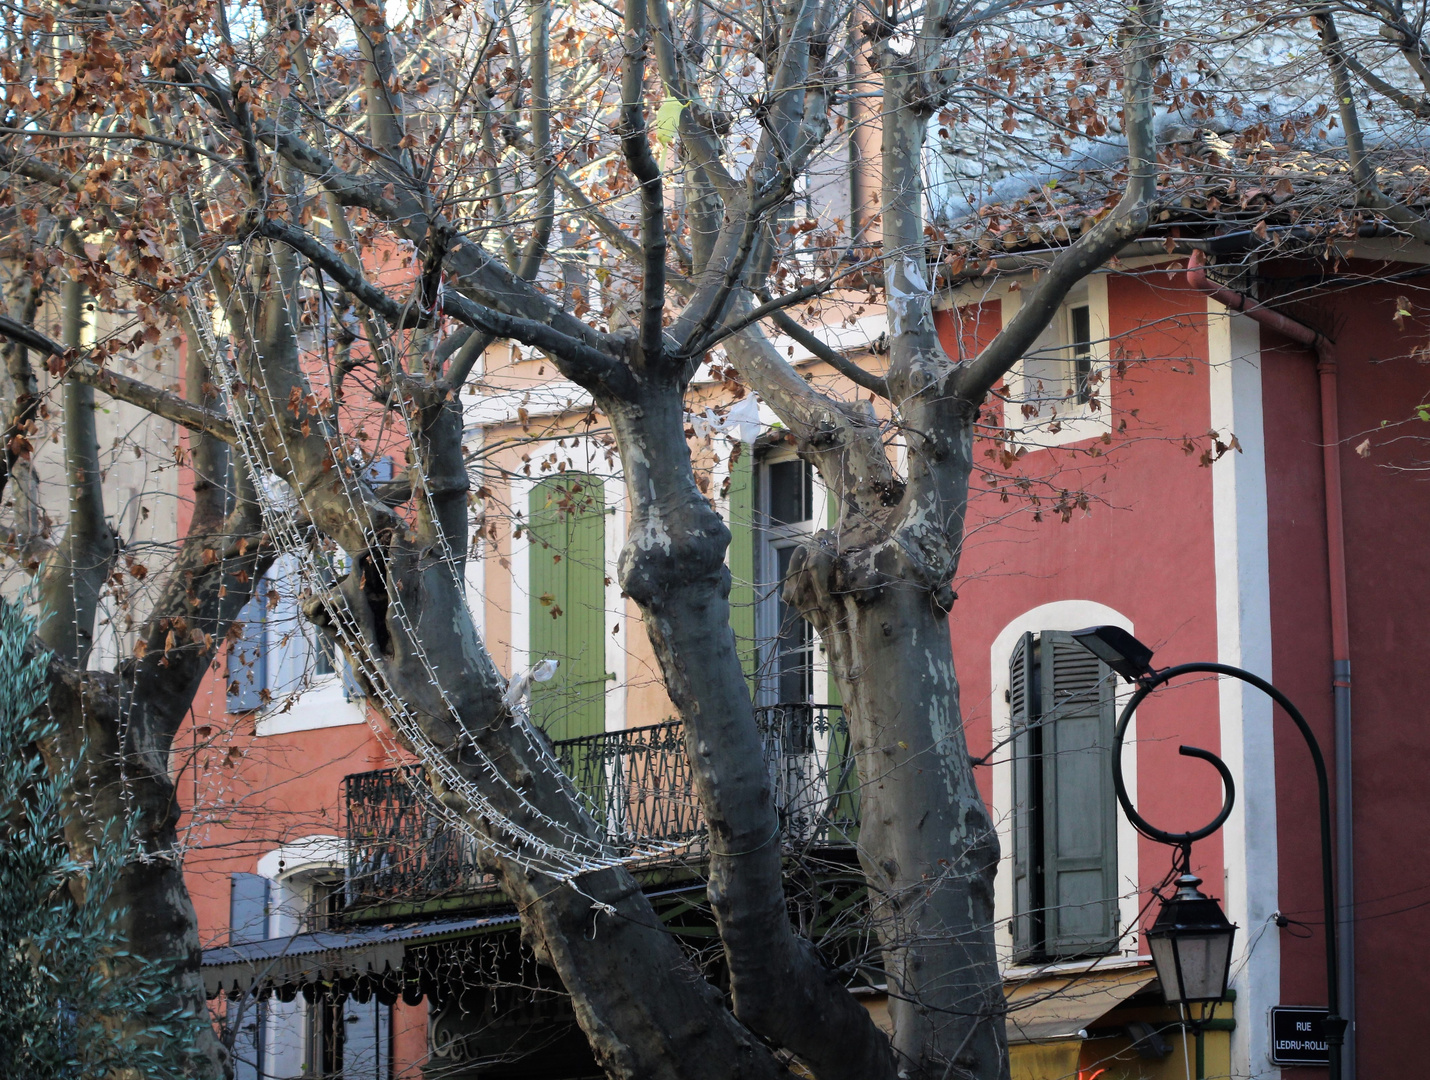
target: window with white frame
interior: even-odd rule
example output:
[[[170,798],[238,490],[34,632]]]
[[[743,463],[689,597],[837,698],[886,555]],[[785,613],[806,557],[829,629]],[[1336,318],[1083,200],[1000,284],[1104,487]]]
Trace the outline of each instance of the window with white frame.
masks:
[[[391,1028],[392,1006],[382,1004],[374,994],[365,1004],[334,989],[316,996],[308,1011],[308,1047],[303,1075],[318,1080],[391,1080]]]
[[[391,1006],[382,1004],[375,995],[363,1003],[345,994],[336,984],[315,995],[307,1011],[305,1076],[330,1080],[390,1080]],[[342,875],[314,874],[302,883],[303,929],[310,932],[333,929],[346,905],[346,886]]]
[[[1085,303],[1064,304],[1023,360],[1021,371],[1023,383],[1022,403],[1036,416],[1067,415],[1088,404],[1092,394],[1092,339],[1090,306]]]
[[[1008,426],[1023,431],[1037,445],[1053,445],[1097,436],[1110,427],[1107,406],[1106,377],[1108,368],[1107,285],[1105,276],[1095,275],[1081,283],[1068,296],[1043,331],[1008,377]],[[1021,291],[1010,291],[1003,300],[1003,322],[1006,326],[1021,305]]]
[[[313,557],[307,553],[290,552],[278,557],[255,586],[249,603],[240,612],[226,659],[226,698],[229,713],[259,713],[257,733],[263,735],[362,722],[362,696],[354,674],[334,644],[309,623],[302,610],[306,589],[299,559]],[[373,460],[366,468],[365,477],[373,483],[389,483],[396,473],[391,457]],[[348,571],[347,556],[336,548],[327,555],[327,579],[338,580]]]
[[[238,616],[238,635],[229,648],[227,660],[227,706],[230,713],[255,712],[263,714],[296,704],[304,695],[321,690],[335,701],[348,701],[358,696],[355,679],[332,645],[309,624],[302,611],[304,588],[296,553],[279,557],[255,587],[253,597]]]
[[[759,682],[756,695],[758,705],[803,704],[814,701],[816,643],[813,628],[784,599],[782,585],[788,575],[791,561],[802,540],[816,531],[816,493],[812,465],[789,452],[771,452],[760,459],[756,475],[755,579],[757,583],[756,632],[759,647]]]
[[[322,988],[310,1001],[302,997],[286,1002],[276,998],[246,1003],[247,1008],[225,1019],[236,1027],[234,1043],[236,1080],[258,1080],[301,1076],[334,1080],[391,1080],[391,1049],[392,1007],[381,1003],[375,995],[361,1003],[334,985]],[[230,913],[230,945],[333,929],[347,902],[342,867],[322,864],[289,873],[276,880],[257,874],[233,874]]]

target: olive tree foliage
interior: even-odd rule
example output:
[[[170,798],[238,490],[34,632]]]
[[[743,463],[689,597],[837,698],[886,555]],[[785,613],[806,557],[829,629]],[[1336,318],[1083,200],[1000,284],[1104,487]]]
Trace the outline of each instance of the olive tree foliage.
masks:
[[[0,823],[6,841],[0,847],[0,1001],[0,1072],[15,1080],[79,1079],[130,1069],[155,1078],[186,1075],[204,1013],[190,1001],[167,1013],[160,1006],[174,961],[141,958],[129,953],[116,925],[123,912],[108,901],[135,850],[133,819],[109,819],[77,860],[60,829],[67,804],[88,795],[80,761],[59,738],[58,723],[48,715],[49,657],[33,647],[34,624],[16,604],[0,603]]]
[[[403,734],[447,763],[446,805],[487,842],[483,856],[521,912],[526,942],[560,975],[598,1060],[612,1077],[779,1076],[792,1056],[819,1078],[1002,1076],[1008,1071],[991,897],[998,845],[964,743],[948,626],[981,407],[1079,281],[1142,234],[1157,209],[1156,115],[1175,94],[1161,4],[1142,0],[1107,11],[1023,0],[927,4],[583,2],[394,7],[145,1],[119,6],[39,3],[6,13],[0,163],[6,179],[6,480],[15,504],[11,551],[35,573],[47,612],[55,717],[83,749],[99,795],[69,826],[73,842],[127,799],[145,852],[116,885],[122,935],[137,955],[181,958],[175,996],[198,1000],[197,934],[174,849],[178,801],[167,766],[178,724],[273,551],[254,492],[282,487],[302,503],[301,551],[316,561],[341,548],[352,570],[307,605],[310,618],[343,646],[389,720],[396,701],[416,720]],[[639,606],[670,696],[684,719],[689,760],[710,835],[709,895],[729,976],[729,1002],[690,965],[621,864],[563,880],[534,855],[544,845],[604,843],[512,706],[462,595],[473,483],[463,442],[462,393],[481,389],[481,356],[496,341],[539,353],[589,393],[614,434],[632,505],[619,585]],[[839,523],[804,546],[784,589],[824,639],[846,708],[863,786],[860,846],[895,1024],[888,1038],[786,916],[776,813],[729,615],[728,531],[695,478],[686,431],[686,393],[714,352],[774,409],[838,501]],[[1111,193],[1027,287],[1019,314],[975,357],[955,363],[940,348],[930,300],[941,255],[923,197],[927,135],[1005,111],[1003,151],[1042,160],[1080,138],[1113,150]],[[85,672],[98,602],[120,556],[108,523],[93,430],[96,391],[188,429],[194,514],[144,612],[136,654],[110,672]],[[887,311],[886,361],[867,370],[821,344],[788,310],[855,286]],[[878,190],[876,214],[803,222],[791,209],[853,142],[862,145]],[[48,410],[60,411],[68,485],[61,540],[46,539],[29,466],[33,436]],[[772,330],[799,340],[861,389],[845,399],[815,388],[769,342]],[[126,371],[128,349],[183,350],[182,392]],[[384,438],[400,440],[407,474],[378,486],[361,471]],[[85,298],[132,321],[91,347],[81,345]],[[54,341],[40,313],[58,302],[64,332]],[[205,1047],[208,1074],[226,1067],[217,1041]],[[248,475],[255,447],[266,475]]]

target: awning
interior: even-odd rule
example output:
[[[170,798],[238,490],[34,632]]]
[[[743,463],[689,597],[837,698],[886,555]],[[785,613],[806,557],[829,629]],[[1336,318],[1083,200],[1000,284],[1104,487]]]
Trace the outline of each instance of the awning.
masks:
[[[317,982],[380,977],[401,973],[407,948],[471,936],[492,929],[518,923],[518,915],[506,914],[498,916],[364,927],[344,932],[319,931],[205,950],[201,966],[207,995],[211,998],[223,993],[244,994],[258,988],[261,992],[291,990]]]
[[[1148,967],[1047,976],[1007,985],[1007,1032],[1010,1045],[1045,1043],[1061,1040],[1081,1040],[1086,1030],[1105,1014],[1117,1008],[1156,979],[1155,971]]]

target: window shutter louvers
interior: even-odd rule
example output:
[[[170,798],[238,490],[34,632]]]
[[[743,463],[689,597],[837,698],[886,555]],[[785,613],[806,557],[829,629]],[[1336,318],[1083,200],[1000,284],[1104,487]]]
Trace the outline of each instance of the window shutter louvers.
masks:
[[[1115,943],[1118,927],[1115,799],[1112,786],[1111,747],[1115,705],[1113,684],[1108,668],[1065,632],[1051,630],[1040,635],[1041,672],[1043,843],[1046,951],[1050,957],[1070,957],[1105,951]]]
[[[265,606],[262,596],[255,595],[240,612],[237,620],[241,627],[241,634],[230,643],[226,662],[227,708],[230,713],[250,712],[259,708],[263,705],[262,692],[267,687],[267,660],[265,642]]]
[[[1014,912],[1012,931],[1016,959],[1024,958],[1032,952],[1036,943],[1034,932],[1034,860],[1032,856],[1036,803],[1033,783],[1034,763],[1034,732],[1030,726],[1035,722],[1033,686],[1034,639],[1032,634],[1024,634],[1015,647],[1010,661],[1009,684],[1011,755],[1013,774],[1013,886]]]

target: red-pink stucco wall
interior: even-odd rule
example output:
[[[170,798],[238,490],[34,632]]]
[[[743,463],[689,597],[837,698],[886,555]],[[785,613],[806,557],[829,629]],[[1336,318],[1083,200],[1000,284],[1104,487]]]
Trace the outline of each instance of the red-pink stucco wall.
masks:
[[[1422,1031],[1409,1017],[1425,1014],[1430,992],[1422,929],[1430,898],[1430,873],[1419,854],[1430,847],[1430,808],[1424,792],[1430,765],[1430,730],[1424,722],[1430,694],[1430,671],[1418,655],[1430,602],[1430,563],[1424,543],[1430,532],[1430,478],[1416,466],[1430,457],[1430,424],[1401,425],[1430,388],[1430,368],[1410,352],[1430,339],[1427,319],[1394,320],[1405,285],[1335,283],[1290,310],[1338,342],[1339,416],[1353,688],[1353,762],[1355,831],[1358,1070],[1362,1077],[1418,1075],[1423,1069]],[[1275,680],[1307,715],[1334,766],[1319,387],[1314,362],[1304,351],[1268,336],[1264,375]],[[1313,774],[1299,738],[1288,723],[1277,732],[1280,873],[1283,910],[1312,924],[1307,938],[1281,934],[1283,1000],[1289,1004],[1325,1002],[1324,945],[1321,929],[1319,847],[1311,813],[1316,801]],[[1346,270],[1373,278],[1404,268],[1360,263]],[[1282,289],[1291,289],[1296,268],[1286,266]],[[1316,1076],[1312,1070],[1287,1070],[1287,1079]]]
[[[1005,626],[1034,607],[1060,600],[1095,600],[1131,618],[1136,634],[1157,649],[1162,662],[1216,657],[1216,625],[1211,470],[1198,462],[1210,422],[1205,317],[1205,305],[1170,273],[1112,274],[1107,291],[1114,372],[1103,394],[1110,394],[1111,442],[1094,440],[1028,453],[1010,472],[1031,480],[1046,509],[1039,523],[1015,495],[1007,503],[976,475],[957,587],[959,597],[950,618],[970,751],[978,757],[991,746],[991,644]],[[1152,701],[1140,711],[1136,792],[1143,815],[1172,829],[1199,824],[1215,814],[1220,796],[1213,775],[1176,757],[1181,742],[1218,750],[1219,722],[1215,687],[1207,684],[1179,692],[1173,702]],[[1222,848],[1218,837],[1197,845],[1193,857],[1211,892],[1223,896]],[[1170,849],[1142,840],[1138,860],[1143,887],[1159,883],[1170,866]],[[1089,495],[1088,510],[1075,509],[1067,522],[1048,508],[1064,490]],[[939,312],[947,349],[955,355],[953,318]],[[998,324],[984,317],[968,321],[985,341]],[[986,441],[975,452],[976,462],[992,465]],[[992,797],[988,769],[979,775],[985,798]],[[1200,439],[1191,455],[1183,445],[1187,438]]]

